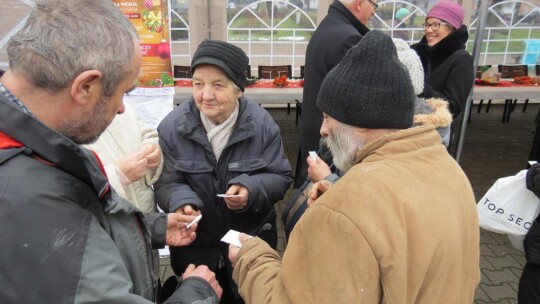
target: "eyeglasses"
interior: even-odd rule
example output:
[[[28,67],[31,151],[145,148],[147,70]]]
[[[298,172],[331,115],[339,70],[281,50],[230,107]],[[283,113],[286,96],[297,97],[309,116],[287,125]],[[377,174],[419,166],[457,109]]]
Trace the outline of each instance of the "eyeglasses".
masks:
[[[374,10],[376,10],[379,6],[380,5],[372,0],[368,0],[368,2],[369,2],[374,6]]]
[[[434,31],[437,31],[440,27],[442,25],[448,25],[448,23],[442,22],[436,22],[432,23],[423,23],[422,25],[425,31],[426,30],[429,28],[430,28]]]

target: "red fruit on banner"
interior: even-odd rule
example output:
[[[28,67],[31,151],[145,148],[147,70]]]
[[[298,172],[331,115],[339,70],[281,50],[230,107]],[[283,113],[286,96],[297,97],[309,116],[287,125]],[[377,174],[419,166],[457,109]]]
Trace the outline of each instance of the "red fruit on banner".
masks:
[[[145,8],[150,9],[154,8],[153,7],[153,3],[152,0],[145,0],[144,3]]]
[[[164,41],[163,41],[157,46],[156,51],[156,53],[160,58],[165,59],[170,57],[170,47],[168,43]]]
[[[159,33],[162,31],[162,26],[161,25],[157,25],[155,28],[155,30],[158,34]]]

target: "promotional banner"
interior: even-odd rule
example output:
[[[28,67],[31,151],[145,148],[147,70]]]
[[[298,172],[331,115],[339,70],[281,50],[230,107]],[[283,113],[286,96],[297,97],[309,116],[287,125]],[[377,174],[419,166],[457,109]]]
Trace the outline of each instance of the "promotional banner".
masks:
[[[174,80],[172,75],[169,22],[169,0],[144,0],[130,1],[112,0],[116,5],[132,23],[139,33],[142,56],[141,70],[138,79],[137,88],[124,97],[124,101],[136,109],[137,113],[153,126],[157,126],[158,122],[172,109],[174,96]]]

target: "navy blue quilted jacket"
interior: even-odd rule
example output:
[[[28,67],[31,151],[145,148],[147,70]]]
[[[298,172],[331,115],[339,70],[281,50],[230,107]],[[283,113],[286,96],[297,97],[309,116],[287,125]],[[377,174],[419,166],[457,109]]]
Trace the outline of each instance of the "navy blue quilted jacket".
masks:
[[[267,111],[258,104],[241,96],[238,118],[228,141],[218,161],[215,156],[200,117],[200,113],[191,97],[166,116],[158,127],[159,141],[164,157],[164,165],[162,174],[155,186],[156,200],[162,209],[171,212],[187,204],[195,205],[204,214],[198,226],[196,240],[190,246],[171,248],[171,265],[176,273],[181,273],[189,263],[203,264],[215,269],[222,258],[228,264],[227,251],[228,245],[219,241],[227,231],[232,229],[261,237],[274,246],[276,245],[276,227],[274,204],[283,198],[292,180],[290,164],[285,154],[279,127]],[[248,206],[239,211],[228,210],[223,198],[218,198],[216,194],[225,193],[231,184],[241,184],[249,190]]]

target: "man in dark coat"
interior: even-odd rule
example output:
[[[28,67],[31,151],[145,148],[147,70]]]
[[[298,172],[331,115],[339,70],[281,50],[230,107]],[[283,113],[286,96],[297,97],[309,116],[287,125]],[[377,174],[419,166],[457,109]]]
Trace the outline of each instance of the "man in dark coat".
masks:
[[[365,25],[373,15],[377,5],[375,0],[336,0],[330,5],[327,16],[321,22],[310,41],[307,48],[305,64],[305,81],[303,94],[302,113],[300,119],[299,148],[295,176],[294,188],[297,188],[302,185],[307,176],[307,165],[306,160],[309,151],[317,151],[320,137],[319,131],[322,123],[322,112],[316,105],[319,89],[326,74],[341,61],[345,54],[352,46],[356,45],[369,30]]]

